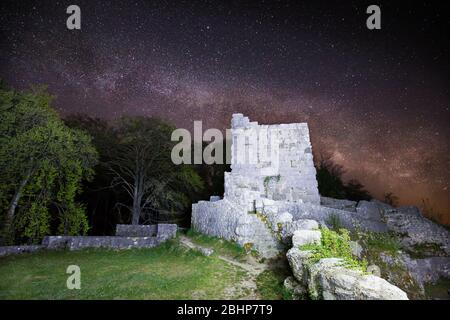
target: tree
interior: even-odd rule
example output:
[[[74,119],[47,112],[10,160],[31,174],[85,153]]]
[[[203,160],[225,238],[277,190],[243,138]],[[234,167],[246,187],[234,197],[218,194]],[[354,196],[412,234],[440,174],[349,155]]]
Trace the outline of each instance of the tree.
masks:
[[[88,227],[83,206],[75,202],[75,197],[80,190],[82,180],[91,178],[93,172],[92,168],[97,159],[97,154],[88,135],[78,130],[71,129],[64,125],[56,112],[51,106],[52,97],[41,87],[25,92],[19,92],[2,88],[0,92],[0,112],[2,121],[0,123],[0,173],[2,180],[0,204],[4,206],[6,214],[3,218],[3,234],[8,241],[12,241],[15,237],[36,241],[50,232],[51,209],[58,213],[55,218],[58,222],[57,229],[59,233],[70,235],[87,232]]]
[[[109,167],[110,163],[116,154],[119,154],[119,141],[116,132],[110,124],[105,120],[80,114],[67,116],[64,120],[69,127],[85,131],[92,137],[92,142],[97,150],[99,155],[99,160],[97,164],[94,168],[95,173],[92,179],[84,184],[84,188],[77,198],[85,204],[90,226],[90,233],[97,235],[114,235],[116,224],[122,223],[116,203],[125,203],[128,197],[120,187],[113,187],[113,182],[114,176]]]
[[[345,183],[343,180],[343,175],[345,171],[343,167],[333,162],[330,156],[320,155],[318,163],[316,165],[316,176],[318,183],[318,187],[320,195],[338,199],[347,199],[355,201],[365,200],[369,200],[372,198],[370,194],[358,180],[352,179]]]
[[[370,194],[359,181],[355,179],[351,179],[346,183],[344,187],[345,193],[345,198],[354,201],[369,200],[372,198]]]
[[[192,194],[201,190],[203,186],[202,180],[190,166],[184,165],[175,165],[171,160],[171,151],[174,145],[171,139],[172,127],[160,120],[154,118],[136,117],[125,117],[118,122],[115,128],[118,139],[118,146],[117,153],[108,164],[111,171],[114,175],[113,184],[121,187],[126,193],[130,200],[128,204],[120,204],[127,208],[131,214],[131,223],[135,224],[151,222],[158,222],[160,213],[167,216],[181,214],[191,203]]]
[[[316,165],[316,176],[318,184],[319,193],[323,196],[339,199],[342,199],[346,197],[344,185],[342,178],[344,171],[342,166],[335,164],[331,159],[331,157],[320,155],[318,163]]]

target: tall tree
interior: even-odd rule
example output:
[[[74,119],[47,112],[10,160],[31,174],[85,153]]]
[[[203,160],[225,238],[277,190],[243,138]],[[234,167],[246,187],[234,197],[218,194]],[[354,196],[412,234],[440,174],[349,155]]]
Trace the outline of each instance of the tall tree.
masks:
[[[198,192],[203,186],[202,180],[190,166],[184,165],[174,165],[171,159],[171,151],[174,145],[171,139],[172,127],[158,119],[141,117],[127,117],[121,119],[117,125],[116,130],[119,141],[117,153],[109,163],[109,167],[115,177],[113,181],[114,185],[120,185],[129,196],[130,202],[122,205],[128,208],[131,213],[131,224],[137,224],[157,221],[159,214],[172,215],[182,214],[185,208],[191,204],[190,200],[192,193]]]
[[[78,130],[71,129],[64,125],[58,115],[51,107],[52,97],[42,88],[38,88],[25,92],[19,92],[2,88],[0,92],[0,113],[2,121],[0,123],[0,174],[2,181],[0,203],[6,206],[6,214],[3,218],[3,233],[6,239],[12,240],[15,231],[19,231],[18,236],[36,241],[50,232],[51,206],[57,212],[58,232],[65,234],[76,234],[86,232],[88,227],[83,208],[80,204],[75,202],[75,196],[79,192],[82,180],[92,176],[92,166],[96,163],[97,155],[88,135]]]

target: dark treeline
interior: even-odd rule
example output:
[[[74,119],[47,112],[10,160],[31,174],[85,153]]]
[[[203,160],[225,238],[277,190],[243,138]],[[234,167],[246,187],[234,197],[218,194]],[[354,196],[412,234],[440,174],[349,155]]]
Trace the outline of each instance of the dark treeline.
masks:
[[[320,195],[338,199],[346,199],[355,201],[366,200],[370,200],[372,197],[368,191],[364,189],[364,187],[360,182],[355,179],[352,179],[347,182],[344,181],[343,176],[345,172],[343,167],[335,163],[329,155],[321,155],[315,157],[316,161],[315,165],[316,169],[316,177],[318,181],[318,186]]]
[[[83,115],[74,115],[65,119],[66,124],[72,128],[82,129],[92,136],[92,141],[99,154],[99,161],[95,169],[95,176],[91,181],[86,182],[82,192],[78,197],[79,201],[86,204],[92,234],[101,235],[113,234],[116,223],[130,223],[149,224],[161,222],[176,223],[183,227],[188,227],[190,223],[191,203],[204,199],[209,199],[210,195],[223,195],[224,172],[230,168],[226,164],[204,165],[174,165],[170,158],[172,146],[176,143],[171,141],[171,133],[174,128],[158,119],[141,117],[123,118],[111,123]]]

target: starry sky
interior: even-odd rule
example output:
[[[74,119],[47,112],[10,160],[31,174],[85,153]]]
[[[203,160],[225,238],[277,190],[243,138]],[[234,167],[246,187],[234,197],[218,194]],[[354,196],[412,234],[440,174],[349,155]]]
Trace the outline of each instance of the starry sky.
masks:
[[[15,88],[24,89],[33,84],[45,84],[56,97],[55,106],[61,114],[82,113],[111,120],[125,114],[161,117],[177,126],[192,130],[194,120],[202,120],[204,128],[228,128],[232,113],[240,112],[261,123],[309,122],[314,154],[328,154],[346,169],[345,179],[356,178],[374,195],[380,198],[384,192],[392,192],[400,198],[400,203],[420,205],[423,199],[428,199],[438,219],[450,224],[450,33],[450,11],[443,1],[421,3],[394,1],[236,1],[91,1],[81,0],[59,1],[22,1],[2,0],[0,6],[0,77]],[[381,30],[367,30],[366,25],[366,7],[377,3],[381,8]],[[66,7],[76,3],[81,9],[81,30],[67,30],[66,25]]]

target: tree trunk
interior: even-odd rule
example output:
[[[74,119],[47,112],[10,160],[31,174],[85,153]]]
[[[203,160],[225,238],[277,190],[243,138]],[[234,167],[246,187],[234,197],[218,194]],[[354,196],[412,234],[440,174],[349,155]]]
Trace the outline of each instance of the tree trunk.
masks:
[[[29,179],[29,175],[24,179],[22,181],[16,190],[16,191],[10,203],[6,216],[3,233],[7,237],[11,236],[12,234],[11,226],[13,222],[15,214],[15,212],[22,194],[23,189],[26,185],[27,184]],[[9,240],[11,239],[6,239]]]
[[[132,224],[134,225],[138,225],[139,223],[139,219],[141,215],[139,203],[138,205],[136,199],[137,198],[133,199],[133,207],[132,220]]]
[[[132,216],[132,224],[134,225],[138,225],[141,214],[141,196],[137,186],[135,186],[134,191],[133,197]]]

